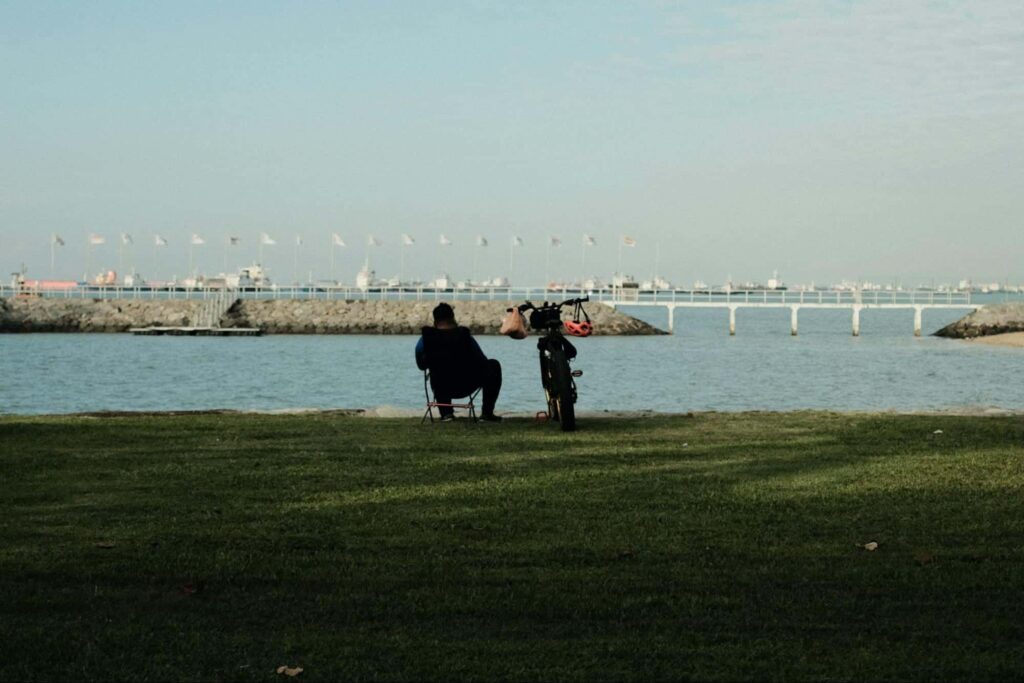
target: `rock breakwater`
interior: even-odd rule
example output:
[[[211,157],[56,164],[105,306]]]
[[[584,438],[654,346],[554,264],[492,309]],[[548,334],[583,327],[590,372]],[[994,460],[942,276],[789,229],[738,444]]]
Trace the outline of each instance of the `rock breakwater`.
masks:
[[[1017,302],[984,306],[957,321],[946,326],[934,333],[935,336],[961,339],[966,339],[1007,333],[1024,331],[1024,303]]]
[[[268,334],[419,334],[421,327],[430,323],[435,301],[280,300],[237,300],[220,320],[221,327],[256,327]],[[202,300],[101,300],[34,297],[0,299],[0,332],[126,332],[133,327],[170,327],[195,325],[203,304]],[[502,316],[511,303],[499,301],[462,301],[453,303],[459,323],[468,327],[476,334],[498,334]],[[644,322],[595,302],[588,307],[597,335],[656,335],[664,332]]]
[[[402,335],[419,334],[422,327],[432,323],[431,313],[436,301],[403,302],[389,301],[341,301],[241,300],[236,303],[221,320],[224,326],[260,328],[266,334],[391,334]],[[475,334],[498,335],[501,319],[512,302],[502,301],[452,301],[458,323],[467,327]],[[595,326],[595,335],[656,335],[664,332],[644,322],[596,302],[587,309]]]
[[[115,300],[50,298],[42,297],[0,298],[0,331],[5,333],[32,332],[125,332],[134,327],[158,326],[163,327],[188,326],[195,324],[202,302],[193,300],[159,300],[123,299]]]

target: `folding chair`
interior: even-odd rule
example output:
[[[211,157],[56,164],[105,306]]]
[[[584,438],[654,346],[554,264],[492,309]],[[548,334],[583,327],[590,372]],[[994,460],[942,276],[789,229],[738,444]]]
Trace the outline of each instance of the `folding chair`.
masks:
[[[481,390],[480,388],[475,389],[463,402],[457,403],[447,403],[439,402],[432,396],[429,382],[430,370],[424,370],[424,390],[426,398],[426,410],[421,420],[421,424],[425,422],[429,419],[432,424],[435,420],[433,410],[438,409],[440,420],[440,408],[444,407],[446,408],[450,407],[454,410],[466,410],[468,418],[474,423],[478,421],[477,414],[475,408],[475,401]]]

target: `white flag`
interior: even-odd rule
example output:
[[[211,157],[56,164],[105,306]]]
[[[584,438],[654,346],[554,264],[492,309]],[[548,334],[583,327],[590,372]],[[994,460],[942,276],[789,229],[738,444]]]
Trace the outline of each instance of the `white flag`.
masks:
[[[54,234],[52,237],[52,244],[58,246],[65,246],[64,240],[58,235]]]
[[[160,247],[169,245],[166,239],[159,235],[155,235],[154,240],[155,246]]]
[[[228,239],[230,247],[231,246],[238,246],[240,243],[240,237],[234,236],[230,236]]]
[[[483,247],[487,247],[488,246],[488,242],[486,238],[482,236],[478,236],[477,241],[477,246]]]
[[[403,234],[402,239],[404,246],[413,246],[415,242],[414,238],[407,234]]]
[[[346,244],[338,233],[332,233],[332,246],[346,247]]]
[[[191,239],[191,245],[201,245],[205,244],[205,240],[197,234],[193,233]]]
[[[302,246],[303,242],[302,236],[298,235],[297,235],[295,240],[296,246]]]
[[[270,237],[267,233],[264,232],[260,234],[260,243],[263,245],[270,245],[268,246],[276,245],[276,241]]]
[[[382,245],[381,241],[376,238],[372,235],[368,235],[367,245],[371,247],[377,247]]]
[[[104,236],[93,233],[89,237],[89,244],[94,246],[99,245],[105,244],[105,238]]]
[[[133,239],[131,235],[126,233],[121,233],[121,240],[122,244],[127,245],[133,245]]]
[[[586,246],[596,246],[596,240],[592,236],[584,234],[583,239],[583,244]]]
[[[627,236],[623,236],[623,245],[629,247],[635,247],[637,244],[636,240],[631,237]]]
[[[513,238],[512,245],[515,246],[523,246],[523,240],[520,236],[516,236],[514,237]]]
[[[559,247],[563,244],[560,238],[556,236],[551,236],[550,239],[550,245],[554,247]]]
[[[452,245],[452,241],[443,234],[442,235],[441,233],[439,242],[441,246],[450,246]]]

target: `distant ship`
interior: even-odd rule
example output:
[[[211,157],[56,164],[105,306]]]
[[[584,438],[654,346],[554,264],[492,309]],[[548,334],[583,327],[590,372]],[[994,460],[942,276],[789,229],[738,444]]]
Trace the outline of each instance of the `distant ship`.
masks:
[[[375,271],[369,269],[368,263],[364,263],[364,267],[356,274],[356,287],[365,290],[373,286],[375,282]]]
[[[652,280],[645,281],[640,284],[640,289],[649,291],[660,290],[670,290],[674,288],[671,283],[662,277],[656,277]]]

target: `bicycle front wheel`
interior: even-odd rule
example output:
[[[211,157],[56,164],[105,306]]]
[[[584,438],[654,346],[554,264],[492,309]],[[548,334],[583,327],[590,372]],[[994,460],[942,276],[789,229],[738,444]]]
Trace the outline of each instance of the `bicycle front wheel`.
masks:
[[[574,431],[576,425],[574,408],[575,392],[568,360],[563,350],[559,349],[551,352],[550,364],[553,401],[557,409],[558,418],[562,431]]]

